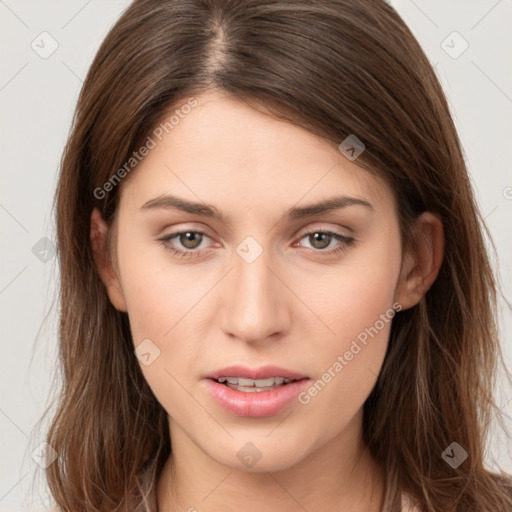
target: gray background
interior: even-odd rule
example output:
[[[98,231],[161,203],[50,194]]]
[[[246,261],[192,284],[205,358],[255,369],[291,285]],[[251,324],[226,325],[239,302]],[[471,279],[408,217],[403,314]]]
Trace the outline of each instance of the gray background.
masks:
[[[51,311],[58,271],[52,252],[54,232],[51,208],[59,161],[69,129],[73,110],[83,79],[97,49],[106,33],[129,2],[125,0],[101,0],[33,1],[0,0],[0,46],[2,69],[0,77],[1,147],[0,229],[2,242],[0,284],[0,336],[2,351],[0,362],[0,511],[43,510],[46,492],[41,469],[31,454],[43,440],[43,432],[33,429],[43,411],[51,388],[50,375],[56,359],[56,303]],[[480,207],[496,244],[495,268],[501,273],[504,296],[510,301],[512,286],[512,239],[510,232],[512,213],[512,140],[512,67],[510,58],[512,15],[512,0],[440,0],[430,1],[397,0],[392,2],[419,40],[436,69],[447,94],[463,146]],[[509,442],[497,429],[489,439],[488,465],[493,468],[497,462],[512,473],[512,456]],[[501,331],[507,367],[511,368],[512,349],[509,344],[512,322],[511,315],[502,302]],[[496,401],[508,415],[512,411],[511,390],[501,375],[498,381]],[[56,51],[48,55],[56,43]]]

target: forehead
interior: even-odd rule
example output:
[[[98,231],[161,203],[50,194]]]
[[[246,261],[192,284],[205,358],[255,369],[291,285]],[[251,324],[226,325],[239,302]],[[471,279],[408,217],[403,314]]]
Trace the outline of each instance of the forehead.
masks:
[[[262,214],[273,209],[289,209],[293,205],[310,204],[317,200],[338,195],[348,195],[365,200],[382,208],[393,207],[392,193],[384,182],[345,157],[334,143],[325,140],[299,126],[278,119],[254,109],[232,98],[211,92],[195,97],[197,105],[178,116],[174,116],[174,124],[161,125],[159,137],[152,136],[155,144],[123,186],[124,201],[140,208],[148,201],[162,195],[170,194],[188,198],[193,201],[219,205],[228,213],[230,202],[235,215],[252,212]],[[179,103],[163,121],[179,108]]]

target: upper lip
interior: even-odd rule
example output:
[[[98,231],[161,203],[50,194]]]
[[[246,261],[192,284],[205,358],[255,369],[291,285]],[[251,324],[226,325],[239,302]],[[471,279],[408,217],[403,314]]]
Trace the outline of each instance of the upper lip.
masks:
[[[281,377],[293,380],[298,380],[308,378],[307,376],[297,372],[280,367],[271,365],[267,365],[256,368],[253,368],[241,365],[234,365],[213,371],[206,375],[205,378],[216,379],[223,377],[238,377],[255,380],[266,379],[272,377]]]

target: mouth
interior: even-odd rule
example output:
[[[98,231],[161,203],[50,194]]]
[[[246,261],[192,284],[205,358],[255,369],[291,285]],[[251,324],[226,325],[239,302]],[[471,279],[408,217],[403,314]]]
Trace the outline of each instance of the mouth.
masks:
[[[297,401],[297,397],[307,386],[310,379],[306,377],[293,378],[289,377],[267,377],[263,379],[250,379],[245,377],[219,376],[204,378],[207,393],[219,406],[232,415],[250,418],[259,418],[277,415],[289,408]]]
[[[292,406],[297,397],[306,387],[310,377],[296,371],[275,365],[267,365],[256,367],[240,364],[235,364],[215,370],[202,377],[207,391],[217,404],[233,415],[256,418],[266,417],[275,415]]]
[[[308,378],[297,379],[293,379],[282,377],[272,377],[264,379],[251,379],[239,377],[220,377],[213,380],[220,384],[222,384],[231,389],[245,393],[255,393],[274,390],[288,385],[294,382],[307,379]]]

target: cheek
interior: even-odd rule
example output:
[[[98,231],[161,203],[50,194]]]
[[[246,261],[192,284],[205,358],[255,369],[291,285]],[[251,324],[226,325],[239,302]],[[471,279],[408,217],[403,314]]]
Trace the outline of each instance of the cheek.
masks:
[[[207,337],[206,330],[210,329],[210,323],[202,321],[201,317],[207,315],[205,298],[209,299],[207,293],[214,285],[219,276],[211,269],[200,272],[193,266],[179,265],[173,264],[167,252],[161,246],[133,242],[125,243],[119,240],[119,262],[133,342],[137,352],[147,353],[143,346],[148,347],[151,355],[150,364],[146,366],[139,355],[141,369],[146,380],[158,400],[167,411],[186,410],[191,408],[190,396],[184,390],[183,386],[188,388],[195,377],[197,366],[205,350],[201,342]],[[201,413],[200,408],[196,412],[200,418]],[[137,252],[131,249],[138,246]]]
[[[347,264],[331,274],[328,287],[324,290],[316,307],[322,312],[321,317],[333,332],[324,338],[316,357],[318,368],[317,379],[306,392],[301,403],[315,403],[314,407],[327,411],[333,408],[339,410],[339,422],[347,422],[364,403],[375,384],[386,354],[392,320],[394,316],[395,289],[399,274],[401,257],[399,239],[388,236],[381,239],[366,250],[358,253],[357,260],[346,260]]]
[[[128,249],[123,253],[119,250],[121,275],[126,276],[123,280],[123,289],[126,300],[133,343],[136,348],[144,346],[139,352],[150,354],[148,364],[139,355],[140,367],[143,375],[159,403],[168,411],[187,411],[191,420],[200,424],[204,423],[203,411],[190,397],[183,386],[188,387],[186,369],[194,368],[200,347],[193,340],[197,338],[197,323],[191,321],[194,317],[195,312],[193,307],[205,292],[205,286],[198,285],[191,274],[179,267],[165,262],[165,253],[162,248],[163,257],[156,255],[155,249],[135,251]]]
[[[350,396],[355,397],[360,396],[366,398],[380,370],[387,348],[392,318],[394,317],[393,304],[393,282],[369,271],[359,273],[352,271],[343,281],[338,283],[337,291],[323,296],[324,306],[322,317],[332,332],[324,339],[322,354],[319,359],[322,374],[327,371],[341,376],[336,380],[343,394],[350,390]]]
[[[327,300],[329,297],[324,297],[325,303],[325,311],[329,311],[329,315],[332,319],[333,329],[338,337],[343,340],[356,337],[359,333],[372,326],[379,320],[380,316],[390,309],[393,304],[396,279],[390,279],[389,269],[380,273],[366,269],[359,272],[353,270],[339,283],[337,293],[330,293],[330,301]]]
[[[345,341],[356,336],[366,328],[373,326],[383,313],[389,310],[395,301],[396,287],[400,272],[401,258],[400,244],[398,235],[393,232],[383,232],[379,237],[347,256],[338,268],[330,270],[328,278],[324,279],[321,293],[317,294],[319,301],[318,310],[323,312],[322,316],[335,333],[335,337]]]
[[[200,285],[192,267],[172,265],[170,257],[162,246],[143,239],[139,240],[133,236],[120,237],[118,247],[120,272],[122,279],[122,286],[125,298],[135,345],[145,338],[152,338],[162,343],[171,336],[174,328],[187,313],[198,299],[198,292],[204,293],[204,284]]]

